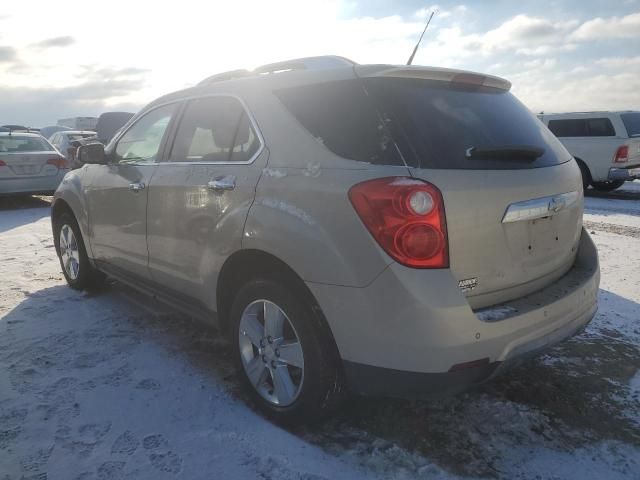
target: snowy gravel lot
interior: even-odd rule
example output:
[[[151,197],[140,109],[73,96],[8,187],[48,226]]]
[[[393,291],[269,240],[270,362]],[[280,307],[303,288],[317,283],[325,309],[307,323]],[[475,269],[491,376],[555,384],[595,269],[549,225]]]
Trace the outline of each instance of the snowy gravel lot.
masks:
[[[602,272],[599,314],[584,333],[474,391],[438,402],[353,398],[340,415],[324,425],[288,432],[271,424],[246,407],[230,367],[227,348],[215,332],[114,282],[97,294],[78,293],[66,287],[54,252],[46,200],[0,200],[0,480],[28,478],[43,479],[302,479],[306,480],[378,478],[393,479],[433,478],[578,479],[640,479],[640,184],[627,184],[616,198],[586,198],[585,224],[599,247]]]

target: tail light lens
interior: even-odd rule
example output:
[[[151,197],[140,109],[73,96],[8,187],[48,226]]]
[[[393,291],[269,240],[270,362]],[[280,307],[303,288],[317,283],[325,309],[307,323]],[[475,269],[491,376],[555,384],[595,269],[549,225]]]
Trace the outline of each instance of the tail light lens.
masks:
[[[65,158],[63,157],[54,157],[56,158],[51,158],[47,160],[47,164],[53,165],[60,169],[65,169],[69,168],[69,164]]]
[[[443,199],[440,191],[433,185],[423,181],[407,177],[387,177],[364,182],[353,186],[349,191],[349,199],[363,223],[383,250],[399,263],[414,268],[448,268],[449,264],[447,231]]]
[[[0,160],[0,166],[6,166],[6,163],[2,160]]]
[[[614,160],[615,163],[624,163],[628,161],[629,148],[627,145],[623,145],[619,147],[618,148],[615,155]]]

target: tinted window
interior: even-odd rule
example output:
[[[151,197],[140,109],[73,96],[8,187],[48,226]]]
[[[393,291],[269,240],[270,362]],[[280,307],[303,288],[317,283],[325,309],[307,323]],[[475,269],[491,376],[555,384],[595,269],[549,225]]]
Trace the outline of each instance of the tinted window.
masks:
[[[121,163],[133,162],[138,163],[142,162],[151,163],[158,161],[157,157],[163,137],[168,126],[172,115],[176,108],[175,104],[169,104],[155,109],[146,114],[136,121],[133,125],[118,141],[116,148],[116,160]]]
[[[170,156],[170,161],[205,162],[242,162],[249,161],[259,149],[260,143],[243,106],[236,98],[220,96],[196,99],[189,101],[177,132]]]
[[[344,158],[377,164],[404,165],[402,158],[391,139],[384,122],[369,99],[363,86],[358,80],[317,84],[280,90],[276,94],[287,108],[306,129],[321,143],[336,154]]]
[[[635,112],[631,113],[625,113],[620,115],[627,131],[628,137],[635,137],[640,136],[640,112]]]
[[[488,87],[472,86],[416,79],[388,78],[373,78],[365,80],[367,90],[376,102],[379,110],[408,163],[423,168],[448,169],[510,169],[533,168],[554,165],[570,160],[570,156],[561,144],[536,117],[509,92]],[[496,150],[500,147],[537,147],[545,153],[536,158],[515,155],[503,158],[498,154],[467,158],[466,153],[472,147],[477,149]]]
[[[550,120],[548,126],[549,129],[558,137],[581,137],[588,136],[588,133],[586,120],[582,119],[573,119],[569,120]]]
[[[615,131],[611,122],[609,118],[595,118],[587,120],[588,132],[589,130],[589,136],[615,136]]]
[[[53,151],[53,147],[43,138],[37,137],[14,135],[8,136],[0,136],[0,152],[11,153]]]
[[[588,137],[611,136],[615,136],[615,130],[609,118],[590,118],[587,119],[550,120],[548,128],[558,137]]]

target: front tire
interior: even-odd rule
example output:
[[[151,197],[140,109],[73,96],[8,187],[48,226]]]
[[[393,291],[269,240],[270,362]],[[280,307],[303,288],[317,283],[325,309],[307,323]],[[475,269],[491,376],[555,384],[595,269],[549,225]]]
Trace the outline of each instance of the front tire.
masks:
[[[336,350],[323,325],[318,312],[296,289],[289,286],[284,281],[266,278],[259,278],[246,283],[238,292],[232,305],[230,318],[231,324],[230,333],[234,359],[242,385],[255,405],[269,417],[283,424],[308,423],[323,418],[337,407],[342,396],[342,383]]]
[[[103,273],[95,269],[89,261],[83,239],[77,222],[73,216],[68,213],[63,213],[54,220],[54,243],[60,262],[63,274],[69,286],[77,290],[92,289],[99,287],[104,281],[105,277]]]
[[[622,186],[625,182],[623,179],[618,181],[600,182],[593,182],[592,186],[593,186],[595,190],[599,191],[608,192],[612,191]]]

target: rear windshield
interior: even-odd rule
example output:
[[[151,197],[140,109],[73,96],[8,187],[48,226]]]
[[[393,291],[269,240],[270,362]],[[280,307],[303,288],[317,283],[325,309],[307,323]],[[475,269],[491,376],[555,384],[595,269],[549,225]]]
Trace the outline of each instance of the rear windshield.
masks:
[[[640,136],[640,112],[636,112],[632,113],[624,113],[620,115],[627,131],[628,137],[636,137]]]
[[[14,135],[8,136],[0,136],[0,153],[14,153],[29,152],[52,151],[53,149],[44,138],[27,136]]]
[[[415,79],[387,78],[368,78],[370,79],[341,81],[282,90],[276,93],[284,104],[310,133],[336,154],[355,160],[388,165],[403,165],[439,169],[515,169],[551,166],[570,160],[570,155],[540,121],[509,92],[486,87],[453,85],[448,83]],[[493,158],[484,154],[481,158],[468,158],[465,154],[469,148],[486,149],[511,146],[524,146],[542,148],[545,152],[537,158]]]
[[[74,134],[67,134],[67,137],[70,142],[77,140],[80,140],[84,138],[93,137],[97,135],[94,133],[76,133]]]

